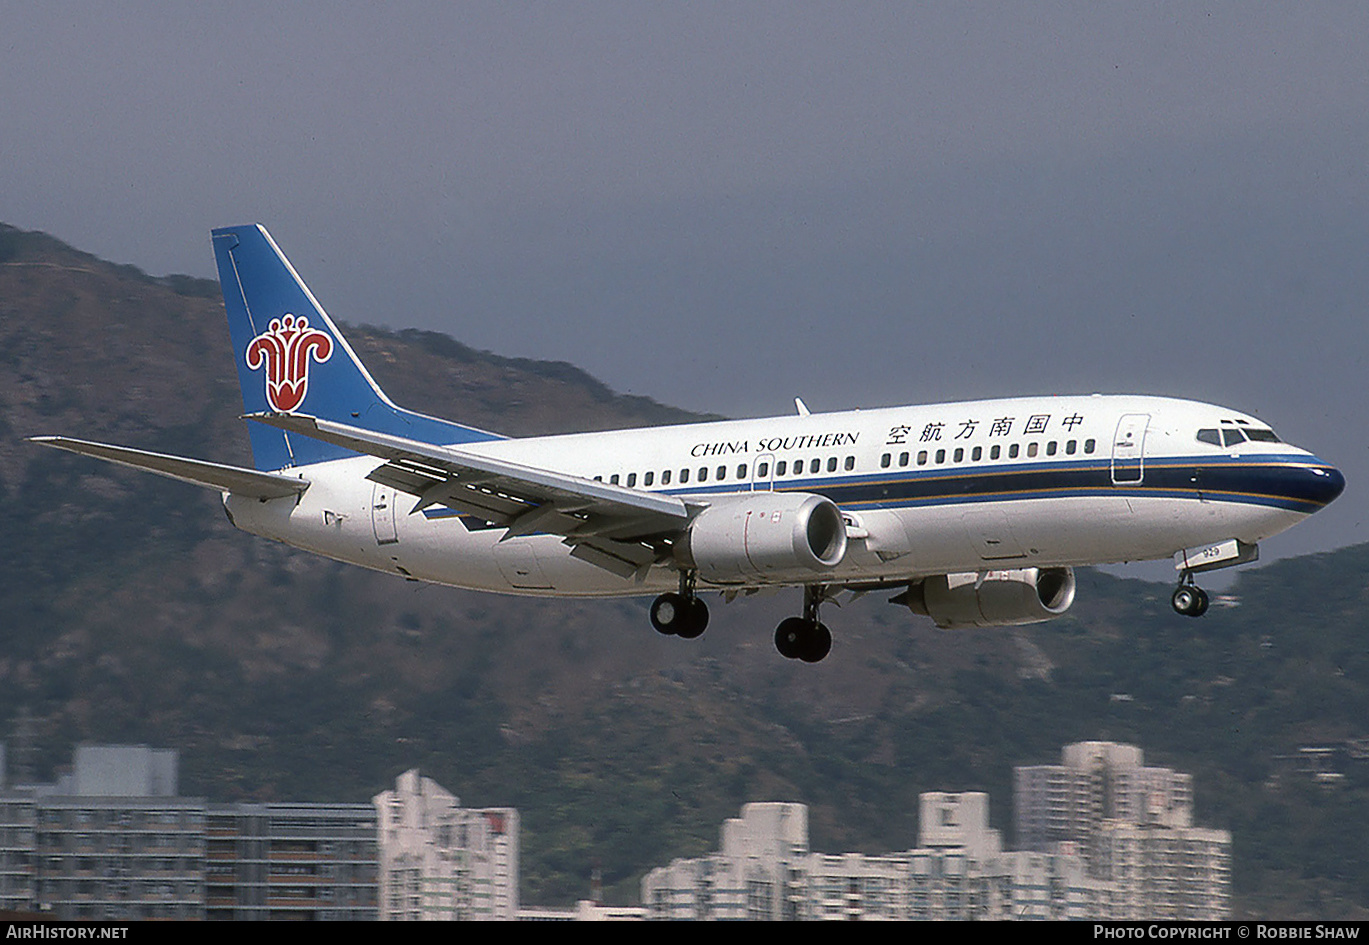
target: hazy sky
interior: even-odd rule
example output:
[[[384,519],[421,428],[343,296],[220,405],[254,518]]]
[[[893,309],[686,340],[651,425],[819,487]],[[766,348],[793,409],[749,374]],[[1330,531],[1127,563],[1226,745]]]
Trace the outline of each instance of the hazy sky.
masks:
[[[1249,410],[1345,470],[1350,486],[1331,511],[1267,545],[1271,557],[1369,540],[1369,459],[1362,408],[1369,268],[1369,4],[928,4],[12,3],[0,1],[0,222],[47,231],[85,250],[156,273],[213,274],[210,226],[264,222],[331,313],[343,320],[438,329],[499,354],[573,361],[619,390],[736,416],[788,412],[796,394],[816,410],[1023,393],[1130,391],[1186,396]]]

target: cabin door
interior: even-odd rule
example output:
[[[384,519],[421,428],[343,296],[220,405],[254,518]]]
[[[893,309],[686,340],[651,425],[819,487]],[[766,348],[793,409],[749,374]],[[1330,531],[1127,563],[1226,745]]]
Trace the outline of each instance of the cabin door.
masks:
[[[378,545],[394,544],[398,542],[395,512],[396,492],[393,488],[376,483],[373,488],[373,495],[371,508],[374,534]]]
[[[1123,416],[1119,421],[1113,441],[1111,473],[1112,482],[1119,485],[1141,483],[1144,475],[1143,457],[1144,453],[1144,442],[1149,419],[1149,414],[1129,414]]]

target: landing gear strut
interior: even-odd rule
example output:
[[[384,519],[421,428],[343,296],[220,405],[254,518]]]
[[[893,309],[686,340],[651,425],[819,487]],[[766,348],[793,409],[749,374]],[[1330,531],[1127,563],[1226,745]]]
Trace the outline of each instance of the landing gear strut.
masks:
[[[1200,617],[1206,612],[1209,606],[1209,599],[1207,593],[1197,586],[1191,571],[1184,571],[1181,575],[1179,584],[1173,593],[1171,601],[1174,610],[1179,614],[1192,617]]]
[[[775,646],[782,656],[789,659],[797,659],[811,663],[819,662],[830,653],[832,641],[830,630],[819,621],[818,607],[825,598],[825,585],[810,585],[804,587],[804,616],[787,618],[779,624],[775,636]]]
[[[709,617],[707,605],[695,595],[696,573],[692,571],[682,571],[680,575],[680,591],[662,594],[654,600],[650,609],[650,620],[655,630],[666,635],[676,635],[686,639],[694,639],[701,635],[707,626]]]

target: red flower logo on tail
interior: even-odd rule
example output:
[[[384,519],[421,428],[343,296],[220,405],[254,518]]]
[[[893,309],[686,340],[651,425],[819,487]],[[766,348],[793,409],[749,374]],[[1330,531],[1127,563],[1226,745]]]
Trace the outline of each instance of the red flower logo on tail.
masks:
[[[334,343],[328,334],[309,327],[308,318],[287,313],[280,318],[271,320],[267,331],[253,338],[247,347],[245,359],[250,370],[265,368],[266,378],[266,398],[273,411],[287,413],[297,410],[307,394],[310,359],[322,364],[330,359]]]

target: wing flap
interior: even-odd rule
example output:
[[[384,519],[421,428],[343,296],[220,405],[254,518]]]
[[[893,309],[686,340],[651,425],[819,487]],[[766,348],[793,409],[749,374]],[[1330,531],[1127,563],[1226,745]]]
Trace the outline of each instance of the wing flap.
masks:
[[[265,500],[300,494],[310,486],[309,481],[305,479],[129,448],[58,436],[37,436],[28,438],[32,442],[96,458],[207,488]]]
[[[641,575],[644,569],[655,561],[655,557],[649,548],[638,543],[632,544],[593,539],[571,543],[571,556],[623,577],[628,578]]]

